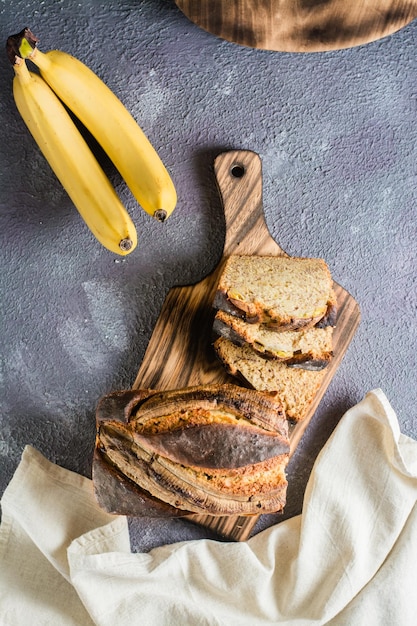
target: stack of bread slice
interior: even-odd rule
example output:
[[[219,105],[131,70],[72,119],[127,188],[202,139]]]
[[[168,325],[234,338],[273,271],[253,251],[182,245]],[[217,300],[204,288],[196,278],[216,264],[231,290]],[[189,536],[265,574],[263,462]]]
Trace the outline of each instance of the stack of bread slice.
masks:
[[[280,256],[248,256],[232,255],[226,261],[219,280],[213,304],[216,310],[213,327],[216,338],[214,344],[215,352],[230,374],[239,378],[256,390],[277,392],[282,402],[287,418],[296,422],[304,419],[325,375],[325,369],[333,355],[333,332],[337,316],[337,303],[330,271],[324,259]]]

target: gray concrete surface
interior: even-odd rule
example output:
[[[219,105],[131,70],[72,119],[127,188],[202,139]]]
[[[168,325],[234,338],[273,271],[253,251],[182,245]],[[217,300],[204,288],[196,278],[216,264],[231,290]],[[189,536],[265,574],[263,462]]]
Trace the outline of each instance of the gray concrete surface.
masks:
[[[4,44],[9,35],[28,25],[40,38],[40,49],[61,48],[85,61],[117,93],[152,141],[173,176],[178,192],[178,207],[169,221],[161,226],[140,210],[116,172],[100,152],[96,151],[138,227],[139,248],[126,259],[116,258],[94,240],[27,132],[14,104],[11,88],[13,73],[5,54],[0,55],[0,179],[1,388],[0,401],[0,488],[2,494],[18,463],[24,445],[31,444],[56,463],[89,477],[94,439],[94,412],[98,398],[109,391],[132,386],[165,295],[172,285],[194,283],[214,268],[222,250],[224,231],[222,211],[212,172],[213,157],[226,149],[252,149],[261,155],[264,173],[264,207],[267,224],[279,245],[290,254],[325,257],[336,280],[354,295],[362,308],[362,324],[290,464],[288,502],[284,518],[301,512],[303,493],[314,459],[345,410],[357,402],[372,388],[381,387],[396,411],[403,433],[417,437],[416,392],[417,295],[416,266],[417,22],[380,41],[348,50],[306,55],[252,50],[223,41],[195,27],[170,0],[17,1],[0,3],[0,32]],[[132,548],[139,551],[181,539],[212,536],[208,531],[184,521],[156,521],[131,520]],[[256,532],[282,519],[268,515],[259,521]]]

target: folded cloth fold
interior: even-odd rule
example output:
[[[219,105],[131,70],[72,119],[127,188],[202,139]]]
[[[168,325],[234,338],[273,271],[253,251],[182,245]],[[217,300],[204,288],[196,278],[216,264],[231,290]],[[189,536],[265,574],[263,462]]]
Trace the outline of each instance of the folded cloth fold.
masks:
[[[0,529],[0,624],[7,626],[42,625],[115,626],[156,625],[259,626],[264,624],[402,626],[417,624],[417,595],[414,588],[417,577],[417,442],[400,433],[397,418],[384,393],[379,389],[369,392],[363,400],[344,415],[315,462],[305,493],[302,514],[268,529],[240,544],[208,540],[186,541],[156,548],[147,554],[131,554],[126,517],[105,514],[95,503],[91,481],[50,463],[35,449],[27,445],[15,474],[2,497],[2,523]]]

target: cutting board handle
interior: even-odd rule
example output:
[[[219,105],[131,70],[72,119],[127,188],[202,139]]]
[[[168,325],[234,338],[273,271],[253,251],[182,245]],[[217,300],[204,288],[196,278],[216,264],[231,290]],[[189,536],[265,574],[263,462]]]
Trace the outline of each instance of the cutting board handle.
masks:
[[[283,253],[281,249],[271,236],[264,219],[262,196],[262,166],[260,156],[252,151],[234,150],[219,154],[214,161],[214,169],[219,192],[223,203],[226,225],[224,256],[235,254],[251,255],[258,254],[278,254]]]

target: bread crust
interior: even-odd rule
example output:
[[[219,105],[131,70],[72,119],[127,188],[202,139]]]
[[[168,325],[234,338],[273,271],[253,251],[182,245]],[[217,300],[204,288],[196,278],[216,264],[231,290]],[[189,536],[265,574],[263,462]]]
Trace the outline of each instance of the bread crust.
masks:
[[[225,384],[221,385],[203,385],[180,390],[165,391],[140,390],[135,393],[127,391],[123,408],[123,392],[112,393],[99,403],[97,426],[96,450],[103,462],[108,464],[112,472],[118,472],[154,501],[160,501],[175,509],[177,516],[181,511],[218,516],[279,512],[285,504],[287,483],[285,471],[289,456],[288,423],[280,401],[274,392],[257,392],[237,385]],[[165,515],[165,511],[157,510],[158,515]]]

